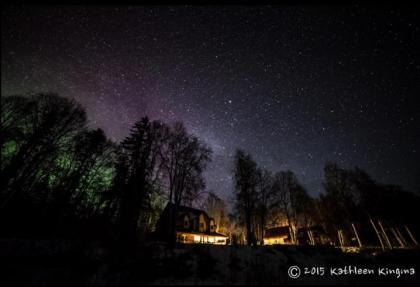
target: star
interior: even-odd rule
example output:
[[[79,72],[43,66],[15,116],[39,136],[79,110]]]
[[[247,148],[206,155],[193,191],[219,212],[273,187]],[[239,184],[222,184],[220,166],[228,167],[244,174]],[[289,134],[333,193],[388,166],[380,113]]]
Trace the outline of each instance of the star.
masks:
[[[172,124],[176,121],[183,121],[189,131],[208,144],[214,150],[213,159],[206,171],[206,187],[226,199],[233,193],[232,164],[235,151],[239,147],[252,154],[257,163],[274,172],[289,169],[293,171],[311,195],[316,196],[323,191],[323,169],[325,162],[332,161],[365,169],[375,178],[401,185],[409,190],[417,190],[420,185],[416,171],[420,169],[418,128],[420,124],[420,111],[418,99],[418,76],[420,68],[420,33],[418,9],[382,8],[379,14],[375,7],[324,7],[321,12],[317,7],[206,7],[111,7],[47,7],[36,9],[9,6],[2,11],[2,95],[52,91],[81,103],[86,109],[90,126],[102,128],[108,137],[117,143],[128,135],[131,125],[145,115]]]

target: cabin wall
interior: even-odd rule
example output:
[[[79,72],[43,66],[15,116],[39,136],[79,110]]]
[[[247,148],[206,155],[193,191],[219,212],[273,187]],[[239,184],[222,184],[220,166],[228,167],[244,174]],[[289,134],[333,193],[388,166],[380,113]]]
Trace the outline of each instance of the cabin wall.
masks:
[[[212,244],[225,245],[227,241],[227,238],[219,236],[215,236],[206,234],[196,234],[184,232],[177,232],[177,242],[179,243],[192,244]]]
[[[283,244],[287,244],[289,243],[288,236],[286,235],[284,236],[275,237],[269,238],[264,238],[264,244],[267,245]]]

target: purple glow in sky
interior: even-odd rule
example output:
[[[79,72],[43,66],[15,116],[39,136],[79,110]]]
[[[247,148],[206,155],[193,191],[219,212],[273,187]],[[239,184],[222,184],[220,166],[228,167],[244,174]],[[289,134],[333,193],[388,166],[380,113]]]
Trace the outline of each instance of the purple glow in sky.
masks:
[[[235,149],[240,147],[251,153],[259,164],[273,171],[292,169],[311,194],[321,193],[324,162],[330,160],[346,167],[360,166],[382,182],[400,184],[412,191],[420,189],[420,167],[420,110],[418,99],[420,76],[420,37],[418,11],[409,8],[319,7],[120,7],[6,7],[2,13],[2,60],[1,95],[51,91],[77,100],[85,106],[92,126],[101,127],[112,140],[119,141],[127,135],[131,125],[145,115],[168,122],[183,120],[189,131],[205,141],[215,153],[206,175],[208,188],[227,200],[232,192],[232,162]]]

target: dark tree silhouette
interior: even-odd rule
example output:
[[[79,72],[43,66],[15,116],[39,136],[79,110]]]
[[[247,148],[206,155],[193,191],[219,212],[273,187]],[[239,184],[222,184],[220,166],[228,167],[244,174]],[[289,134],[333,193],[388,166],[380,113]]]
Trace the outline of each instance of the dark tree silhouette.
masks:
[[[52,177],[51,183],[52,187],[52,196],[53,205],[64,214],[73,210],[84,208],[84,213],[93,213],[88,207],[99,208],[101,197],[100,191],[108,188],[112,180],[113,172],[115,145],[106,138],[104,132],[100,129],[95,130],[84,130],[75,136],[73,143],[67,150],[62,152],[57,161],[52,164],[50,169],[46,170],[46,176]],[[87,203],[94,201],[91,205]]]
[[[235,198],[235,208],[239,218],[244,220],[246,229],[246,239],[248,245],[255,245],[255,233],[253,220],[256,212],[256,205],[258,196],[257,191],[258,178],[257,165],[250,155],[241,150],[237,150],[235,155],[234,176],[235,188],[234,192]]]
[[[83,218],[93,218],[102,212],[102,195],[109,187],[112,180],[114,163],[113,156],[114,146],[105,136],[102,130],[89,130],[86,126],[86,115],[84,109],[75,101],[52,94],[37,94],[26,96],[12,96],[4,98],[2,108],[1,179],[2,189],[0,201],[2,218],[13,218],[16,225],[7,220],[4,224],[20,232],[64,232],[68,234],[74,234],[71,228],[64,223]]]
[[[273,176],[268,170],[259,168],[257,172],[257,192],[256,215],[256,224],[259,228],[258,236],[261,245],[265,244],[264,243],[264,232],[266,228],[267,218],[272,210],[275,204],[274,200],[274,196],[273,181],[274,181]]]
[[[324,170],[325,174],[324,189],[325,187],[325,195],[322,195],[321,199],[325,206],[325,210],[324,215],[329,218],[326,220],[329,233],[332,238],[336,238],[336,242],[341,242],[340,244],[346,243],[346,233],[352,233],[345,231],[349,230],[348,226],[356,220],[359,212],[357,208],[359,199],[359,195],[353,187],[353,183],[351,173],[347,170],[343,169],[332,163],[326,163]]]
[[[420,203],[420,197],[413,193],[405,191],[400,186],[390,185],[385,185],[377,182],[367,173],[359,168],[349,169],[343,169],[332,163],[327,163],[325,167],[325,194],[320,195],[319,206],[322,220],[330,237],[341,244],[349,244],[349,238],[356,236],[359,244],[362,245],[356,226],[371,226],[379,241],[382,246],[392,248],[392,235],[395,235],[396,240],[401,241],[400,228],[410,223],[415,229],[419,227],[414,218],[418,218],[418,208],[417,207]]]
[[[151,121],[146,117],[137,122],[131,130],[130,135],[121,143],[116,168],[116,176],[114,182],[114,191],[117,201],[118,223],[120,230],[121,239],[130,245],[130,243],[134,243],[139,238],[138,227],[138,223],[147,213],[151,208],[150,203],[154,193],[158,192],[160,188],[163,160],[163,152],[164,146],[168,138],[168,127],[163,123],[156,121]]]
[[[71,144],[71,139],[86,125],[86,117],[84,109],[77,102],[52,94],[39,94],[28,97],[14,96],[4,98],[2,108],[2,129],[1,133],[4,137],[2,144],[2,165],[0,184],[3,188],[1,198],[1,204],[0,208],[4,208],[14,195],[23,193],[34,196],[33,192],[39,181],[39,172],[53,161],[64,146]],[[8,152],[11,148],[14,152]]]
[[[298,232],[300,218],[304,212],[304,208],[309,201],[309,197],[306,191],[303,187],[298,181],[295,175],[292,171],[284,171],[274,174],[274,180],[273,187],[276,204],[280,212],[282,212],[285,214],[289,227],[291,231],[291,239],[292,243],[297,243],[297,230]]]
[[[171,243],[173,247],[176,240],[175,222],[178,208],[181,203],[191,203],[205,187],[205,182],[203,177],[203,173],[207,164],[211,159],[211,150],[195,137],[188,134],[183,124],[177,121],[171,130],[165,155],[165,169],[169,191],[169,202],[173,204],[171,220]]]
[[[206,211],[208,215],[212,217],[215,220],[217,232],[221,233],[226,235],[228,231],[227,228],[228,228],[227,207],[225,201],[212,192],[209,192],[206,199],[202,205],[202,209]]]

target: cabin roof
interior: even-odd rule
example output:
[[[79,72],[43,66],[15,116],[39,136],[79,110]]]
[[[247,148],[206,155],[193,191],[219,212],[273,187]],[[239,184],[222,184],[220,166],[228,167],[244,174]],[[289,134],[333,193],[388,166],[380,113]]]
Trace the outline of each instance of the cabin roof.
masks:
[[[277,227],[266,229],[265,232],[264,237],[267,238],[281,237],[290,235],[289,230],[289,226],[280,226],[282,227]]]
[[[178,215],[187,214],[198,217],[200,214],[204,214],[209,220],[215,220],[211,217],[203,210],[198,209],[190,207],[179,205],[177,209],[177,211]],[[172,208],[173,204],[174,203],[168,203],[165,209],[167,209]]]

